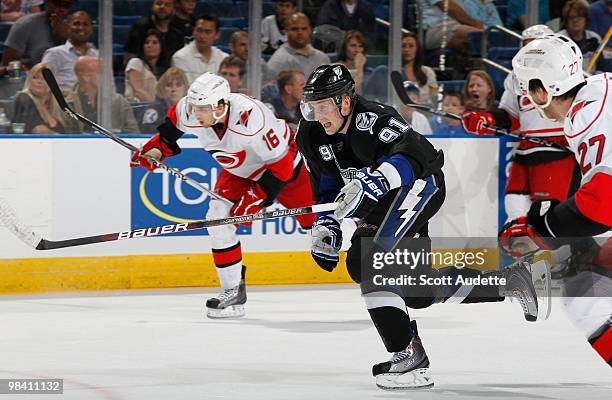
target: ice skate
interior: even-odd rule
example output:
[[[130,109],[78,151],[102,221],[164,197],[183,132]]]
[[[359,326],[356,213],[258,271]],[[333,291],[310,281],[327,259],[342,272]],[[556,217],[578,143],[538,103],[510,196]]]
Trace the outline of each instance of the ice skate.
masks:
[[[207,313],[207,317],[212,318],[237,318],[245,316],[245,310],[244,306],[247,300],[245,280],[245,267],[243,266],[241,279],[239,285],[229,289],[224,290],[221,294],[206,301]]]
[[[550,316],[551,300],[551,275],[549,266],[544,259],[532,264],[525,261],[520,261],[503,270],[503,277],[506,281],[506,284],[500,287],[500,295],[517,299],[523,309],[525,319],[532,322],[538,319],[546,319]]]
[[[429,374],[429,361],[418,334],[415,321],[411,321],[411,325],[414,335],[410,343],[406,349],[395,353],[389,361],[377,364],[373,366],[372,372],[376,379],[376,385],[380,388],[386,390],[399,390],[420,389],[433,387],[434,383]]]

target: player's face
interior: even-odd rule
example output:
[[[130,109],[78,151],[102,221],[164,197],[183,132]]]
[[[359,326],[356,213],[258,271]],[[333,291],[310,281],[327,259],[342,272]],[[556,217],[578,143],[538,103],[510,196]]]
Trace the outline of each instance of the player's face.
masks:
[[[537,88],[534,90],[530,90],[529,95],[530,99],[537,107],[538,112],[544,117],[553,121],[563,122],[564,116],[565,113],[560,113],[558,109],[557,104],[553,98],[549,105],[545,106],[547,102],[549,94],[542,88]]]
[[[196,106],[192,106],[194,114],[199,123],[203,126],[208,128],[214,125],[219,122],[218,116],[223,115],[225,110],[225,105],[221,104],[216,107],[210,105]]]
[[[343,119],[334,101],[330,98],[306,103],[302,103],[302,107],[301,109],[305,119],[319,122],[323,127],[327,135],[334,135],[339,130],[343,123]]]

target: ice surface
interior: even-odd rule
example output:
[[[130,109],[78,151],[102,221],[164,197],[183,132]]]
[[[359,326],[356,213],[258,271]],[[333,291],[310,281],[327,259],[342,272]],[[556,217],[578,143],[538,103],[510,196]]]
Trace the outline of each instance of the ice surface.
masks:
[[[205,319],[203,308],[205,299],[217,289],[194,289],[0,297],[0,378],[64,378],[64,400],[127,399],[267,399],[480,399],[556,399],[583,400],[612,399],[612,371],[595,354],[580,333],[571,326],[555,300],[551,318],[541,323],[525,323],[519,304],[510,302],[468,305],[437,305],[411,313],[419,322],[420,333],[432,364],[431,371],[436,386],[433,390],[395,393],[377,390],[371,375],[371,365],[389,358],[369,318],[355,285],[250,287],[246,318],[229,321]],[[49,395],[6,396],[2,399],[52,399]]]

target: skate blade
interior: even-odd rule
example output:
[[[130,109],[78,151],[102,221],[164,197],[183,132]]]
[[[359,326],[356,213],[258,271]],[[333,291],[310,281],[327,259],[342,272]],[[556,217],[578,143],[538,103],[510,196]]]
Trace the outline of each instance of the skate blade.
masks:
[[[383,390],[415,390],[432,388],[434,385],[433,379],[430,377],[428,368],[422,368],[400,374],[401,373],[390,373],[380,374],[376,376],[376,385]]]
[[[532,273],[532,281],[538,297],[538,315],[537,320],[545,320],[549,318],[551,312],[552,298],[551,292],[552,291],[551,268],[546,260],[540,260],[528,266]]]
[[[217,309],[207,308],[207,317],[213,319],[235,318],[239,318],[245,316],[245,312],[244,305],[234,305],[221,309]]]

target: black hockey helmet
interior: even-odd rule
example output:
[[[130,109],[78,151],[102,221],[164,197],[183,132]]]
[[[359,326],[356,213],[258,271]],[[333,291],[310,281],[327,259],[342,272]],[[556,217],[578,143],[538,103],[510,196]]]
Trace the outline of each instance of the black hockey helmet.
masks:
[[[323,64],[319,66],[312,72],[308,78],[304,88],[304,102],[316,101],[328,98],[333,98],[337,105],[341,104],[341,96],[346,95],[354,99],[355,93],[355,83],[349,71],[345,66],[340,64],[332,65]]]

